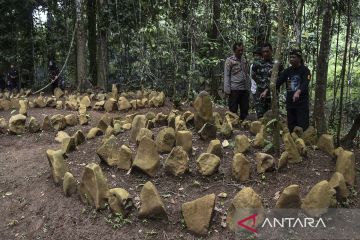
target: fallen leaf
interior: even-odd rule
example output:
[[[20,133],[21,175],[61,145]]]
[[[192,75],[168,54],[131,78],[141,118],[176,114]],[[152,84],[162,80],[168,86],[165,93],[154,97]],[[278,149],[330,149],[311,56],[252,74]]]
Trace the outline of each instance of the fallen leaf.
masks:
[[[272,199],[277,200],[278,200],[280,196],[280,191],[277,191],[275,194],[274,198]]]

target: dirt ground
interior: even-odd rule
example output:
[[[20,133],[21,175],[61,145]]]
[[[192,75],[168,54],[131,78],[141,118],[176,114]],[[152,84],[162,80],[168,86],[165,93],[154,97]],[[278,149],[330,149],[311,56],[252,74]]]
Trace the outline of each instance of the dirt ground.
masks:
[[[308,157],[302,162],[276,172],[271,172],[261,175],[256,174],[255,154],[258,150],[252,148],[246,155],[252,163],[252,169],[250,180],[242,184],[233,180],[231,176],[231,163],[233,155],[231,147],[225,148],[218,174],[203,178],[197,171],[195,161],[200,154],[206,151],[209,142],[200,140],[198,136],[194,134],[193,145],[194,149],[193,154],[190,158],[190,172],[180,177],[169,176],[161,169],[153,179],[139,172],[128,174],[124,171],[109,167],[102,163],[95,153],[101,142],[101,137],[88,141],[84,144],[79,146],[77,151],[68,154],[67,160],[70,170],[79,182],[85,165],[92,162],[99,163],[107,178],[109,187],[121,187],[127,189],[134,199],[138,198],[143,184],[150,179],[155,184],[166,206],[169,220],[143,220],[137,218],[137,211],[133,210],[127,219],[132,223],[127,223],[116,229],[106,221],[110,213],[109,209],[96,211],[82,203],[76,194],[68,198],[64,196],[62,188],[55,186],[51,177],[49,164],[45,153],[46,149],[56,149],[60,147],[59,143],[55,142],[55,132],[40,132],[35,134],[27,133],[21,136],[9,135],[0,135],[0,239],[165,239],[199,239],[187,231],[181,216],[181,205],[185,202],[193,200],[204,195],[213,193],[217,195],[222,192],[227,193],[227,198],[216,197],[216,206],[208,235],[201,239],[235,239],[235,235],[229,229],[221,227],[221,218],[228,209],[235,194],[245,186],[251,186],[261,196],[265,208],[271,208],[275,206],[275,198],[276,192],[281,191],[290,184],[296,184],[300,185],[301,196],[304,197],[313,185],[322,180],[328,180],[334,172],[335,166],[335,161],[318,150],[309,150]],[[28,115],[33,116],[41,122],[46,115],[53,115],[59,113],[66,114],[71,113],[69,111],[46,108],[48,109],[30,109]],[[90,125],[67,128],[63,131],[73,134],[76,130],[81,129],[86,133],[91,127],[95,126],[103,113],[90,111],[91,119]],[[136,152],[136,145],[128,143],[130,130],[116,136],[119,142],[127,145]],[[354,208],[360,208],[360,199],[355,194],[349,199],[347,207]],[[137,110],[144,113],[148,111],[168,113],[171,108],[168,103],[164,108],[153,108]],[[360,149],[354,149],[357,169],[360,169]],[[1,111],[0,116],[10,120],[10,111]],[[235,130],[234,135],[243,133],[254,139],[248,131]],[[360,193],[360,188],[358,183],[352,193]],[[124,113],[113,113],[122,117],[134,111]],[[161,157],[162,165],[168,154],[164,153]],[[154,128],[154,136],[162,128]],[[225,110],[219,109],[223,117]],[[358,179],[360,174],[357,170]]]

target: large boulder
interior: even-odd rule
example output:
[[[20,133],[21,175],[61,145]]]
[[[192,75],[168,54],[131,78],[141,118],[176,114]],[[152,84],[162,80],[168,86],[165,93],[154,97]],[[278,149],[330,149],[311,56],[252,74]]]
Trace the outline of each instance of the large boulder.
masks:
[[[147,123],[146,116],[144,115],[136,115],[132,121],[131,129],[130,140],[130,141],[135,142],[136,140],[137,135],[138,135],[141,128],[145,128],[146,126],[146,121]]]
[[[65,129],[67,125],[66,122],[66,120],[64,116],[60,114],[55,114],[57,115],[53,115],[50,120],[51,122],[51,124],[56,131],[57,129],[57,131]]]
[[[168,153],[171,151],[175,144],[175,131],[173,128],[169,127],[162,129],[158,134],[155,141],[157,146],[157,149],[159,153]]]
[[[97,209],[102,209],[106,207],[107,200],[109,195],[109,190],[107,185],[107,181],[99,165],[95,163],[91,163],[86,166],[80,183],[79,190],[80,195],[81,199],[84,203],[89,204],[93,206]]]
[[[138,218],[146,218],[144,217],[153,218],[167,218],[167,215],[164,203],[163,202],[158,191],[154,185],[154,184],[149,181],[144,184],[144,185],[140,193],[140,198],[141,204],[138,216],[140,217]]]
[[[185,151],[189,154],[193,153],[192,152],[192,132],[190,131],[178,131],[176,134],[176,146],[182,146]]]
[[[346,183],[351,186],[354,186],[355,182],[356,173],[355,164],[355,156],[353,152],[345,150],[341,151],[340,151],[337,157],[335,171],[340,173],[343,174]]]
[[[322,134],[318,140],[317,145],[319,148],[321,150],[332,157],[335,157],[334,150],[335,150],[333,136],[328,134]]]
[[[195,125],[195,129],[198,131],[202,128],[205,123],[214,123],[213,114],[213,104],[211,100],[210,95],[205,91],[201,91],[195,100],[193,106],[194,104],[195,112],[194,117]]]
[[[314,217],[319,217],[323,214],[327,212],[329,207],[333,206],[336,204],[335,195],[336,191],[329,185],[328,181],[324,180],[315,185],[306,196],[302,203],[301,207],[309,216]]]
[[[10,133],[18,135],[24,134],[25,132],[26,116],[25,116],[21,114],[16,114],[18,115],[11,116],[9,120],[9,129]]]
[[[195,200],[182,204],[182,213],[187,229],[190,231],[200,235],[207,235],[212,215],[215,205],[215,194],[210,194],[205,196],[204,196]]]
[[[242,153],[246,152],[249,148],[250,146],[250,142],[247,136],[243,135],[237,135],[235,138],[235,144],[234,153]]]
[[[220,164],[220,158],[217,156],[213,154],[207,153],[202,153],[198,158],[196,161],[197,166],[200,173],[205,176],[211,175],[215,173],[218,169]]]
[[[285,133],[283,137],[283,141],[285,145],[285,149],[288,154],[288,163],[298,163],[302,161],[302,158],[298,150],[297,146],[294,141],[290,134],[291,133]]]
[[[237,180],[241,181],[245,181],[249,179],[250,173],[250,163],[248,159],[241,153],[236,153],[233,158],[232,165],[232,176]]]
[[[264,219],[263,207],[260,196],[250,187],[246,187],[236,194],[236,195],[232,201],[231,205],[227,213],[227,223],[229,227],[232,231],[239,230],[240,226],[238,226],[237,221],[248,217],[253,214],[257,214],[256,222],[254,228],[260,225]]]
[[[160,159],[159,155],[157,151],[156,143],[151,139],[147,137],[143,137],[140,141],[136,156],[133,162],[133,167],[139,169],[143,172],[152,177],[154,177],[156,174],[160,166]]]
[[[172,150],[166,160],[164,166],[165,164],[165,171],[175,176],[181,175],[185,173],[188,169],[189,159],[187,152],[184,150],[182,146],[177,146],[172,149]]]
[[[46,151],[48,161],[50,165],[52,177],[54,181],[57,185],[61,184],[64,178],[65,173],[68,172],[68,167],[65,161],[64,156],[64,152],[61,150],[55,150],[57,151],[51,150],[50,149]]]
[[[299,192],[299,185],[291,185],[287,187],[282,191],[282,192],[276,203],[275,208],[288,209],[299,209],[301,206],[301,200]]]
[[[110,166],[115,166],[121,169],[129,170],[131,166],[132,160],[132,153],[131,149],[124,145],[120,146],[115,136],[111,135],[98,149],[96,153],[100,158],[102,160],[108,164]]]
[[[262,153],[256,153],[256,154],[257,172],[260,173],[264,173],[268,171],[270,171],[274,169],[275,162],[274,157],[268,154]]]

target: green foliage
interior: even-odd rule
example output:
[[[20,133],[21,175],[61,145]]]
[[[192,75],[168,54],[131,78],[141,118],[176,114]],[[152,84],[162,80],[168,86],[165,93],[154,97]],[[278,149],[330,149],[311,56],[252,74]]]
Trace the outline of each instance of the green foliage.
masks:
[[[121,214],[117,213],[111,213],[113,214],[109,214],[108,216],[104,218],[106,223],[108,223],[114,229],[118,229],[122,227],[122,226],[126,224],[130,224],[132,222],[128,219],[123,217]]]

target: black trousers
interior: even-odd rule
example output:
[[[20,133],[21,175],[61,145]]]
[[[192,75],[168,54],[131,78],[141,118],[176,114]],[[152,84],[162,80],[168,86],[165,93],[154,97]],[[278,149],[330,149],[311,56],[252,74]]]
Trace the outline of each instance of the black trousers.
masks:
[[[249,91],[247,90],[231,90],[228,102],[229,110],[234,113],[238,114],[238,107],[240,107],[240,119],[243,120],[248,116],[249,106]]]
[[[293,129],[297,126],[301,127],[304,131],[309,127],[309,104],[306,102],[298,105],[292,106],[287,106],[287,117],[288,127],[290,132],[293,132]]]

